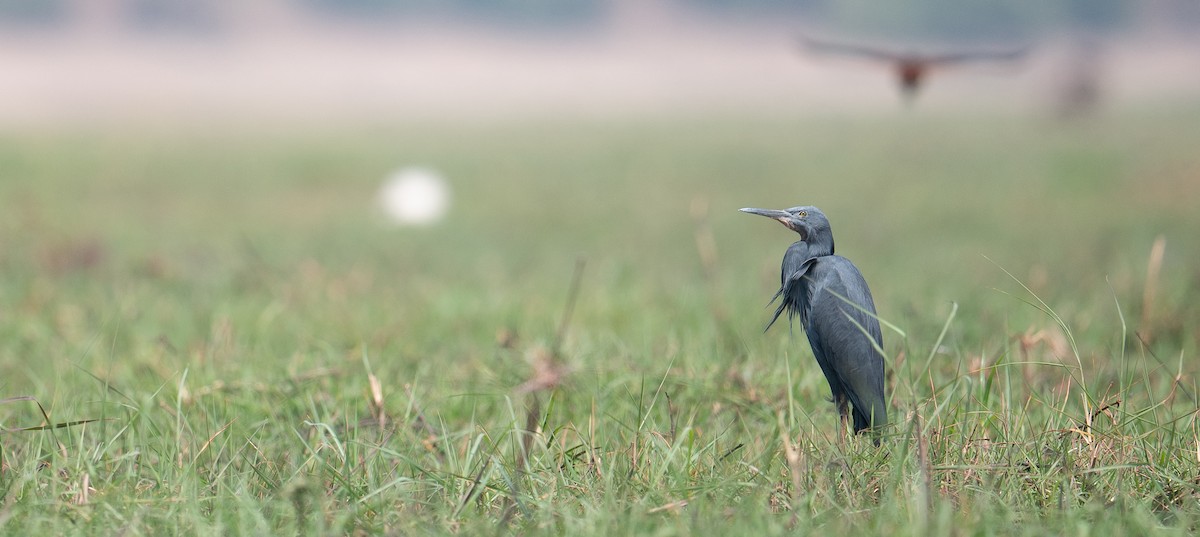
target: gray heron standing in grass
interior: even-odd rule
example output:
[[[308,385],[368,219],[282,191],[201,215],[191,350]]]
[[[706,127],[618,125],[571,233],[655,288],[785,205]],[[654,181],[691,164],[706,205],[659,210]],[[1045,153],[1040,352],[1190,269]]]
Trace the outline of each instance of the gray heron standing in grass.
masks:
[[[786,311],[789,318],[799,317],[814,355],[828,382],[843,425],[852,418],[854,431],[858,432],[886,425],[887,417],[884,389],[884,364],[882,354],[882,336],[871,293],[861,273],[848,259],[834,254],[834,242],[829,221],[819,209],[810,205],[780,210],[742,208],[742,212],[764,216],[778,221],[800,235],[800,240],[788,247],[782,263],[781,286],[772,299],[780,302],[767,329]]]

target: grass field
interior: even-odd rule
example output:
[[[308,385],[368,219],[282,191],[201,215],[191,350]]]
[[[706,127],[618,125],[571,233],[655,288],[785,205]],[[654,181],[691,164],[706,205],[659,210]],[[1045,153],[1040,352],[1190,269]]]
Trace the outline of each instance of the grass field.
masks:
[[[5,131],[0,138],[0,474],[0,533],[12,535],[279,535],[364,534],[752,535],[818,531],[828,535],[1193,535],[1200,526],[1200,426],[1196,423],[1200,298],[1200,107],[1119,113],[1074,124],[1027,118],[939,117],[917,112],[876,118],[704,119],[365,126],[182,133],[165,128]],[[790,231],[736,208],[803,205],[819,205],[830,217],[840,253],[857,262],[872,286],[885,328],[892,422],[881,447],[840,434],[827,388],[798,325],[763,331]],[[456,193],[450,219],[430,228],[389,228],[371,204],[381,180],[391,169],[411,163],[436,167],[448,176]]]

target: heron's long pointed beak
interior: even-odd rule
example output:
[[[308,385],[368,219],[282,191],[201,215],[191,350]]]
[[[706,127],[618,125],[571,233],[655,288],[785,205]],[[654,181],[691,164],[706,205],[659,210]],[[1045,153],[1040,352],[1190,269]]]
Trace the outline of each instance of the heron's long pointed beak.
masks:
[[[782,219],[789,218],[791,215],[785,211],[781,210],[775,210],[755,208],[743,208],[739,210],[746,213],[758,215],[782,221]]]

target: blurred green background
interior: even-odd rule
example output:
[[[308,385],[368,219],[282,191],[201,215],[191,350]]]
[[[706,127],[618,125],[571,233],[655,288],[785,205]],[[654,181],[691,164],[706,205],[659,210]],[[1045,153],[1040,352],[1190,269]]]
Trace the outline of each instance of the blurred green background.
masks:
[[[657,349],[699,327],[732,330],[726,355],[696,357],[679,365],[711,373],[752,357],[763,368],[774,359],[757,351],[784,331],[761,335],[782,252],[794,238],[787,230],[737,213],[738,207],[819,204],[832,218],[840,253],[857,262],[872,285],[881,314],[923,345],[935,338],[953,301],[966,321],[951,334],[964,355],[996,355],[1014,335],[1048,324],[1004,271],[1011,272],[1057,310],[1081,337],[1097,338],[1094,359],[1103,361],[1121,337],[1120,312],[1171,356],[1194,353],[1197,285],[1194,190],[1196,115],[1148,110],[1067,124],[1030,118],[700,119],[611,122],[539,122],[283,132],[113,134],[97,131],[5,136],[1,159],[10,179],[4,182],[5,378],[11,393],[75,394],[54,389],[68,379],[92,383],[74,367],[167,379],[202,364],[213,378],[261,378],[358,358],[360,345],[383,358],[404,379],[423,373],[464,391],[516,384],[521,364],[509,364],[508,377],[490,369],[498,330],[549,344],[578,258],[588,263],[571,335],[593,345],[631,347],[621,366],[658,367]],[[388,223],[374,200],[381,179],[398,163],[419,163],[443,171],[455,195],[447,220],[428,228],[399,228]],[[1159,235],[1167,240],[1154,312],[1141,312],[1150,247]],[[194,362],[222,329],[230,330],[226,360]],[[709,281],[697,248],[697,234],[711,233],[717,254]],[[586,370],[618,367],[605,354],[580,356],[575,365]],[[901,351],[896,335],[888,336],[889,352]]]
[[[960,20],[929,1],[882,9],[860,2],[531,3],[275,2],[254,9],[217,2],[8,2],[0,10],[12,29],[0,54],[17,71],[0,107],[0,519],[6,532],[30,534],[212,534],[482,532],[504,523],[532,533],[776,533],[788,530],[1012,533],[1164,530],[1187,534],[1198,520],[1195,452],[1200,260],[1200,97],[1189,66],[1194,16],[1188,3],[977,3]],[[838,249],[867,276],[883,319],[894,424],[882,449],[839,439],[827,389],[798,326],[764,330],[782,256],[795,234],[737,208],[818,205],[831,219]],[[1014,69],[935,72],[925,93],[905,107],[878,66],[821,62],[793,50],[798,29],[887,41],[1030,42],[1035,52]],[[390,173],[413,165],[444,175],[452,197],[446,218],[429,226],[396,226],[379,205],[380,188]],[[557,337],[580,261],[580,284],[562,342]],[[552,380],[531,394],[517,388],[548,371]]]

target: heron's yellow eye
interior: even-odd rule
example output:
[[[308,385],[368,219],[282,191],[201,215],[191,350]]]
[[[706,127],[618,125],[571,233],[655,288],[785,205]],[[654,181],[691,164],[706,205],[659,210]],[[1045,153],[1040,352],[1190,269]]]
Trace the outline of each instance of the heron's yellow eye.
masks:
[[[797,214],[797,216],[802,217],[806,217],[807,215],[807,211],[799,211]]]

